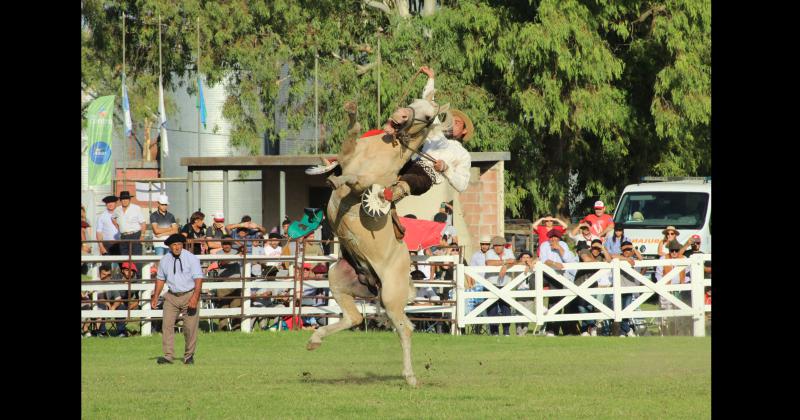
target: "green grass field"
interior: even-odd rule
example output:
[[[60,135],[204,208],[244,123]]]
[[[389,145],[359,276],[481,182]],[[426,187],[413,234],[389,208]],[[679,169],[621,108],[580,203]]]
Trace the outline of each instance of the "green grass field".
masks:
[[[303,347],[311,332],[257,332],[251,333],[204,333],[199,336],[195,365],[157,365],[155,359],[161,355],[161,336],[120,338],[91,338],[82,340],[82,410],[84,418],[427,418],[709,418],[711,409],[711,338],[677,337],[496,337],[473,335],[459,337],[420,333],[413,335],[414,367],[421,385],[417,390],[407,386],[400,373],[402,364],[399,342],[393,333],[346,331],[327,338],[322,347],[311,353]],[[176,354],[183,354],[183,337],[176,335]]]

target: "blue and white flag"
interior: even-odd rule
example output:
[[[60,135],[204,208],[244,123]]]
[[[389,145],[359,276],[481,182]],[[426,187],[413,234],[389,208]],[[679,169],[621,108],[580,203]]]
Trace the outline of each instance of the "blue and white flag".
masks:
[[[206,109],[203,92],[202,86],[202,82],[199,74],[197,78],[198,90],[198,106],[200,114],[200,120],[204,128],[206,128]]]
[[[122,77],[122,103],[124,124],[125,134],[126,137],[130,136],[132,132],[132,124],[128,97],[127,90],[125,82],[125,75],[123,72]]]
[[[167,157],[169,152],[168,146],[167,129],[166,125],[167,125],[166,111],[165,111],[163,90],[161,78],[159,78],[159,118],[160,142],[162,157]]]

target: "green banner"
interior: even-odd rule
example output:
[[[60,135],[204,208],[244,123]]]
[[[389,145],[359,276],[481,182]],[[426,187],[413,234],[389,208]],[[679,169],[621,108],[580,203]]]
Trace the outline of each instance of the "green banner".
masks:
[[[98,98],[92,102],[88,108],[87,114],[88,118],[88,130],[89,156],[88,179],[89,186],[106,185],[111,183],[112,164],[111,159],[111,154],[114,101],[115,95],[111,95]]]

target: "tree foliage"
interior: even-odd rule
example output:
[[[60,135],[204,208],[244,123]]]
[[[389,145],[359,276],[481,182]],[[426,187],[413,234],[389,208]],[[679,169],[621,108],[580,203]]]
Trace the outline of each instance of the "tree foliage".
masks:
[[[476,137],[466,146],[473,151],[510,150],[512,158],[506,165],[506,206],[510,216],[531,217],[553,211],[566,215],[582,215],[596,198],[613,205],[620,188],[644,175],[706,175],[710,173],[710,0],[547,0],[524,2],[476,0],[447,1],[431,15],[432,1],[424,14],[409,15],[406,1],[275,0],[268,2],[185,1],[179,4],[165,0],[83,1],[82,9],[82,89],[103,94],[119,91],[121,16],[123,9],[131,16],[128,26],[128,82],[135,121],[144,108],[156,109],[158,62],[156,18],[160,12],[164,26],[164,75],[169,84],[195,73],[196,23],[200,18],[201,71],[212,85],[227,80],[228,97],[222,114],[233,123],[232,143],[256,153],[266,134],[272,140],[288,134],[276,129],[275,109],[287,114],[292,131],[313,120],[314,58],[318,57],[320,134],[323,151],[336,151],[348,127],[342,104],[357,101],[362,127],[377,127],[406,92],[416,98],[423,87],[425,75],[410,81],[421,64],[436,69],[436,100],[463,110],[476,122]],[[288,101],[280,98],[281,87],[289,86]],[[381,96],[378,104],[377,86],[380,79]]]

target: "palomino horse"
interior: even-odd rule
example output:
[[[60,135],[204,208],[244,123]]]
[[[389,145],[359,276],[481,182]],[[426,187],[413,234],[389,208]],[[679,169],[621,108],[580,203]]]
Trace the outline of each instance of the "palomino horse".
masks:
[[[390,215],[371,217],[362,210],[361,194],[375,183],[385,187],[396,181],[399,171],[421,145],[430,131],[443,128],[434,124],[435,116],[448,110],[448,105],[439,106],[427,100],[417,99],[410,106],[396,109],[380,133],[367,137],[347,139],[338,156],[342,171],[341,175],[327,178],[334,189],[327,207],[327,218],[335,235],[340,239],[343,258],[331,266],[328,274],[331,293],[343,311],[343,318],[338,322],[318,329],[308,341],[307,350],[314,350],[320,346],[324,337],[359,324],[364,320],[354,302],[354,297],[369,298],[377,297],[400,338],[403,354],[403,375],[409,385],[416,386],[417,382],[411,363],[411,333],[413,328],[404,311],[407,301],[414,291],[409,282],[410,257],[404,242],[395,236]]]

